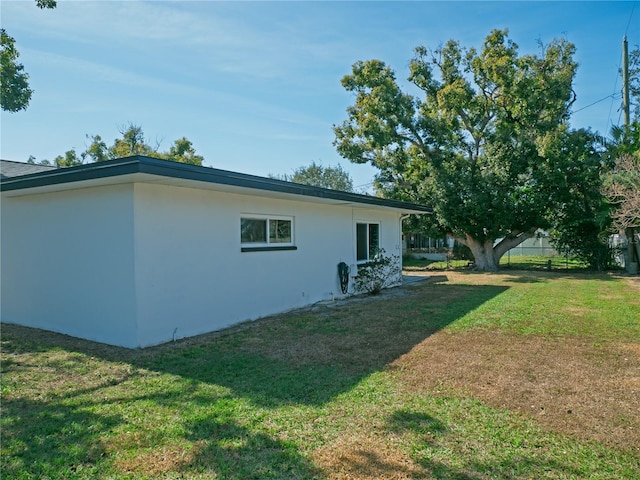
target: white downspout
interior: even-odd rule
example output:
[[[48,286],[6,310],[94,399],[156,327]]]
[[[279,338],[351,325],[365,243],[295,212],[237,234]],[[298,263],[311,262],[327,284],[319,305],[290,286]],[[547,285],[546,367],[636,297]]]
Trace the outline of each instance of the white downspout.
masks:
[[[399,240],[400,264],[401,270],[402,272],[403,262],[403,245],[402,240],[403,220],[410,217],[410,213],[406,215],[401,215],[399,221]]]

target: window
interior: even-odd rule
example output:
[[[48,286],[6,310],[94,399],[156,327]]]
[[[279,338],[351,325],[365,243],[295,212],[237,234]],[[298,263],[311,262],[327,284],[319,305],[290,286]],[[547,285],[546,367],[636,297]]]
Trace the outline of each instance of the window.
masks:
[[[261,219],[241,218],[241,243],[266,243],[267,233],[267,219]]]
[[[358,262],[372,260],[379,251],[379,233],[380,225],[377,223],[356,223],[356,258]]]
[[[291,220],[273,219],[269,219],[269,243],[291,243],[292,241],[291,228],[292,224]]]
[[[293,244],[293,217],[273,217],[256,215],[256,216],[241,217],[241,237],[242,251],[288,250],[294,250],[297,248]]]

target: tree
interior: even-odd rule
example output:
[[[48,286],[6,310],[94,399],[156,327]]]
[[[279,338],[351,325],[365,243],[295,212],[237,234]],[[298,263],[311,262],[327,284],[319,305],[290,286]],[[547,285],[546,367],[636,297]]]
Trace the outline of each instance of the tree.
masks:
[[[381,171],[376,177],[377,187],[386,196],[433,205],[437,224],[451,236],[472,250],[477,270],[496,271],[502,254],[533,235],[538,228],[548,226],[553,186],[549,177],[544,150],[545,141],[561,132],[575,97],[571,86],[577,66],[573,58],[575,47],[565,40],[554,40],[548,46],[541,45],[541,54],[518,56],[518,46],[507,38],[507,31],[494,30],[486,37],[481,51],[461,47],[458,42],[450,41],[434,52],[419,46],[410,65],[409,81],[422,91],[423,99],[402,92],[391,69],[380,60],[358,61],[342,80],[345,90],[355,93],[355,103],[347,109],[348,117],[341,126],[334,126],[336,149],[342,156],[356,163],[370,163]]]
[[[348,172],[339,165],[324,167],[313,162],[311,165],[298,168],[290,175],[286,174],[280,175],[270,175],[271,178],[275,178],[286,181],[342,191],[353,192],[353,182]]]
[[[634,154],[624,153],[616,161],[613,171],[605,177],[605,181],[603,187],[603,193],[609,201],[615,208],[612,213],[613,223],[618,230],[633,228],[640,228],[640,150]]]
[[[33,93],[33,91],[29,86],[28,80],[29,76],[24,70],[24,66],[16,61],[19,57],[19,53],[15,46],[15,39],[6,33],[6,29],[0,29],[0,106],[2,110],[14,113],[26,109]],[[56,7],[56,0],[36,0],[36,5],[42,9],[46,8],[51,9]]]
[[[110,157],[109,151],[107,146],[100,135],[94,135],[92,136],[86,135],[86,138],[91,140],[90,144],[87,148],[84,153],[85,157],[90,159],[94,162],[99,162],[108,160]]]
[[[141,126],[130,123],[127,127],[121,127],[119,131],[122,137],[115,140],[113,145],[109,149],[109,158],[121,158],[136,155],[142,155],[161,158],[161,155],[157,153],[159,145],[154,148],[147,144]]]
[[[605,157],[604,146],[599,136],[588,130],[581,129],[558,135],[553,144],[547,146],[545,152],[548,159],[548,175],[554,188],[551,194],[555,207],[552,213],[551,224],[551,238],[558,251],[568,251],[574,256],[584,261],[592,268],[599,270],[610,268],[613,260],[608,244],[608,235],[611,222],[609,206],[601,191],[603,175],[611,168]]]
[[[159,141],[153,147],[147,143],[141,126],[130,123],[119,128],[120,138],[116,138],[110,147],[106,144],[100,135],[86,135],[90,143],[84,152],[78,157],[74,150],[66,152],[64,157],[60,156],[56,158],[56,163],[60,166],[71,166],[83,163],[85,159],[90,161],[97,162],[137,155],[141,155],[195,165],[202,165],[204,158],[196,153],[191,141],[184,137],[177,139],[167,152],[159,152]]]
[[[83,157],[79,157],[74,149],[72,149],[66,152],[65,152],[64,156],[60,155],[54,159],[54,163],[59,167],[70,167],[79,165],[83,164]]]
[[[196,154],[191,141],[185,138],[187,137],[182,137],[174,142],[174,144],[166,155],[166,159],[171,161],[195,165],[202,165],[203,157]]]
[[[32,155],[30,155],[27,161],[28,164],[45,165],[52,165],[50,161],[46,159],[44,159],[40,161],[36,161],[36,157],[35,157]]]
[[[16,62],[19,54],[15,47],[15,40],[6,33],[5,29],[0,29],[0,41],[1,91],[1,106],[2,110],[10,112],[17,112],[26,108],[34,91],[29,88],[28,79],[28,74],[24,72],[24,66]]]

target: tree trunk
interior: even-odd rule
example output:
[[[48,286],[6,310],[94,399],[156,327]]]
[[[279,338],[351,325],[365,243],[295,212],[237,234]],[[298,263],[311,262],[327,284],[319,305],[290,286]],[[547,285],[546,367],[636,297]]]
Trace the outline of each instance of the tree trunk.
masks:
[[[498,271],[500,257],[497,257],[493,245],[493,240],[488,240],[483,243],[474,239],[470,239],[468,246],[471,250],[474,256],[475,268],[476,270],[490,272],[494,272]]]
[[[525,232],[515,231],[511,233],[496,243],[494,239],[487,239],[483,241],[478,240],[466,234],[465,238],[456,238],[457,241],[469,247],[474,257],[475,269],[479,271],[494,272],[498,271],[500,260],[507,251],[515,247],[527,239],[533,237],[537,229],[533,228]]]

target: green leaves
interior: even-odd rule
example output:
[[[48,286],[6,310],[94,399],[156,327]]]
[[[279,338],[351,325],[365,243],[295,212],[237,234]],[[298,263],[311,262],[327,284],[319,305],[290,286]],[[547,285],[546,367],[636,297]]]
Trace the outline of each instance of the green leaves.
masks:
[[[152,147],[146,139],[141,126],[130,123],[120,128],[121,138],[116,138],[111,146],[107,145],[100,135],[87,135],[86,137],[90,142],[89,146],[78,156],[73,148],[64,155],[56,157],[55,162],[60,168],[82,164],[86,160],[97,162],[137,155],[141,155],[194,165],[202,165],[204,158],[196,153],[192,143],[185,137],[176,140],[167,152],[159,152],[159,143]]]
[[[296,169],[292,175],[285,174],[281,175],[269,175],[273,178],[296,183],[349,192],[353,192],[353,182],[348,172],[339,165],[325,167],[312,161],[311,165]]]
[[[419,46],[409,66],[409,80],[425,94],[420,99],[402,92],[391,69],[380,60],[358,61],[342,82],[346,90],[356,94],[355,103],[347,109],[348,118],[339,126],[334,126],[336,137],[334,144],[341,156],[358,163],[368,162],[381,170],[376,182],[385,195],[432,205],[441,228],[462,239],[487,243],[515,232],[526,232],[545,225],[550,203],[548,178],[537,165],[545,161],[538,144],[549,132],[560,132],[573,100],[572,82],[577,65],[573,60],[574,46],[565,40],[555,40],[547,46],[542,46],[540,55],[518,56],[518,46],[509,39],[507,30],[494,30],[486,38],[480,51],[465,48],[453,39],[435,51]]]
[[[191,141],[189,141],[186,137],[182,137],[174,142],[165,158],[171,161],[195,165],[202,165],[204,158],[201,156],[196,154]]]
[[[22,110],[26,110],[32,95],[33,91],[29,86],[28,80],[29,76],[24,70],[24,66],[16,61],[20,54],[15,47],[15,39],[6,33],[3,27],[0,31],[0,106],[2,110],[15,113]],[[54,9],[57,5],[56,0],[36,0],[37,7],[43,9]]]
[[[80,165],[83,163],[83,157],[82,155],[79,157],[74,149],[70,149],[72,150],[67,151],[64,156],[60,155],[54,159],[54,163],[59,167],[70,167]]]
[[[346,121],[340,126],[333,126],[336,137],[334,144],[342,156],[356,163],[370,162],[380,168],[386,168],[386,153],[393,153],[397,147],[403,147],[409,144],[419,145],[422,139],[414,131],[415,125],[414,118],[415,114],[414,99],[409,95],[403,94],[396,82],[393,71],[379,60],[371,60],[367,62],[358,62],[353,66],[352,75],[344,76],[342,83],[346,90],[357,93],[354,105],[348,109],[350,119]]]
[[[31,98],[33,91],[29,88],[28,79],[28,75],[24,70],[24,66],[16,61],[20,54],[15,47],[15,42],[14,38],[8,35],[4,29],[0,29],[0,103],[3,111],[16,112],[26,109]]]

